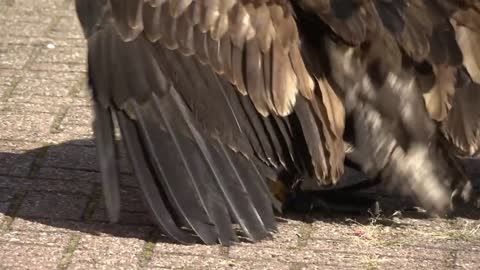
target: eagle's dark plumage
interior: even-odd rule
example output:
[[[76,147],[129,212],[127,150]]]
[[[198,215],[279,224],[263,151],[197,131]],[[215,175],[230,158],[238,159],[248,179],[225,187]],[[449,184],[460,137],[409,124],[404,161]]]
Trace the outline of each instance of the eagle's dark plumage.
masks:
[[[480,4],[472,0],[296,0],[76,0],[77,13],[88,41],[88,71],[95,107],[95,130],[106,202],[111,221],[118,220],[120,202],[113,119],[117,119],[122,137],[151,214],[165,234],[179,242],[190,243],[196,239],[183,228],[191,229],[206,244],[229,244],[238,239],[231,223],[237,223],[248,238],[254,241],[262,239],[276,229],[273,208],[275,200],[271,185],[278,182],[292,192],[299,180],[326,189],[340,186],[345,161],[354,164],[372,178],[378,178],[394,191],[412,195],[430,211],[443,212],[451,208],[451,197],[471,199],[471,184],[463,172],[458,156],[475,156],[480,150]]]

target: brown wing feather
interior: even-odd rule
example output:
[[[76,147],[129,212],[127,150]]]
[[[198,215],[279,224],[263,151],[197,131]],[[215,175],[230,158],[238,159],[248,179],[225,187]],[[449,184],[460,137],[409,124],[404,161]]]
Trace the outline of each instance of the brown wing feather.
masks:
[[[299,94],[309,100],[314,98],[314,89],[319,88],[319,81],[315,81],[305,65],[302,55],[300,37],[292,6],[288,1],[212,0],[205,1],[195,0],[165,0],[163,1],[147,1],[143,7],[137,2],[135,17],[135,30],[125,29],[125,21],[133,16],[117,12],[114,23],[123,38],[130,40],[139,35],[143,29],[150,41],[159,43],[171,50],[177,50],[186,56],[193,56],[203,64],[210,66],[216,73],[228,79],[242,95],[248,95],[258,113],[264,117],[274,114],[282,117],[292,114]],[[323,89],[316,101],[321,109],[313,110],[319,120],[318,125],[304,125],[304,128],[314,128],[319,130],[318,134],[330,134],[328,138],[335,138],[335,146],[326,146],[322,148],[329,161],[316,176],[326,177],[325,181],[330,182],[332,177],[336,178],[340,175],[329,171],[339,171],[343,164],[343,152],[337,149],[344,149],[342,140],[344,115],[342,105],[335,93]],[[326,141],[324,136],[308,143],[310,148],[318,148],[313,143],[330,144],[332,140]],[[313,159],[313,166],[322,161]],[[116,9],[123,10],[120,4]],[[138,22],[138,13],[142,19]],[[118,5],[113,0],[111,4]],[[357,23],[352,22],[352,28]],[[293,156],[292,152],[286,156]]]
[[[143,7],[140,1],[130,1],[129,8],[115,0],[111,2],[117,30],[125,40],[132,40],[145,29],[148,38],[153,42],[158,41],[170,49],[182,48],[181,51],[188,55],[193,53],[201,62],[211,65],[217,73],[222,74],[226,70],[232,70],[231,80],[244,95],[252,93],[252,99],[257,109],[263,116],[273,112],[282,116],[291,113],[298,91],[310,98],[314,87],[313,82],[301,59],[299,59],[299,37],[294,19],[285,3],[262,1],[254,4],[247,1],[220,1],[216,0],[202,1],[183,0],[175,1],[150,1]],[[262,73],[252,72],[245,72],[246,66],[261,69],[264,56],[273,52],[272,60],[280,65],[273,64],[271,72],[272,80],[260,77]],[[274,86],[266,88],[262,87],[262,80],[266,85],[270,81]],[[260,94],[270,89],[272,94]],[[230,57],[227,50],[230,46]]]
[[[455,23],[456,32],[457,36],[457,40],[464,56],[464,64],[473,80],[478,83],[480,83],[480,19],[473,19],[471,16],[467,23],[463,25],[459,24],[462,22]],[[480,13],[477,13],[477,16],[480,16]]]
[[[465,69],[460,69],[456,75],[456,90],[451,102],[451,109],[446,119],[442,122],[444,131],[449,140],[462,155],[472,156],[478,154],[480,146],[480,105],[480,72],[480,4],[476,1],[466,1],[466,5],[456,8],[452,14],[452,23],[455,28],[457,41],[463,54],[463,62]]]

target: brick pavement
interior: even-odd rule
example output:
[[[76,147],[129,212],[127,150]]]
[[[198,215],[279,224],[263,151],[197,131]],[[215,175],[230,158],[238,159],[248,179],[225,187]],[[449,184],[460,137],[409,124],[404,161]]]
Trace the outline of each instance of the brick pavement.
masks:
[[[122,192],[126,201],[119,225],[106,222],[95,155],[95,147],[91,140],[89,96],[85,88],[85,44],[75,17],[72,0],[0,0],[0,269],[158,269],[165,268],[304,269],[480,269],[480,230],[479,213],[468,208],[463,216],[449,220],[408,215],[397,218],[371,217],[328,217],[315,214],[280,219],[280,232],[271,240],[256,244],[242,243],[229,248],[199,245],[185,246],[172,244],[159,235],[146,215],[127,162],[123,161]],[[478,166],[470,166],[475,176],[480,176]],[[386,203],[397,200],[385,197]]]

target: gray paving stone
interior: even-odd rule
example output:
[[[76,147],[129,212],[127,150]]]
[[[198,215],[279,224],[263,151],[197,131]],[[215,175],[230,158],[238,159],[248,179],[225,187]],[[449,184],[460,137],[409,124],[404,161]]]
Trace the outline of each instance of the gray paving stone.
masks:
[[[41,75],[43,76],[27,77],[23,78],[17,85],[14,92],[11,94],[14,96],[30,96],[33,94],[43,96],[47,96],[64,97],[68,95],[71,91],[74,86],[83,76],[78,74],[72,73],[52,74],[46,73]]]
[[[90,193],[92,188],[92,182],[74,182],[62,180],[54,180],[38,178],[25,178],[9,176],[0,176],[0,187],[9,188],[15,188],[25,190],[33,191],[62,192],[70,192],[84,194],[86,195]],[[52,201],[56,199],[55,197],[52,197]]]
[[[50,167],[54,166],[55,167],[64,168],[81,169],[94,171],[98,171],[98,168],[96,154],[96,150],[94,147],[90,147],[71,145],[64,145],[60,148],[56,147],[51,147],[47,152],[43,166]],[[76,153],[73,156],[72,153]]]
[[[9,46],[7,50],[2,48],[2,52],[0,55],[0,68],[9,69],[23,69],[26,64],[28,60],[32,57],[32,53],[34,53],[34,48],[30,46],[25,46],[19,45],[17,46]]]
[[[55,269],[62,257],[63,249],[62,247],[48,247],[37,245],[27,245],[6,243],[0,246],[0,269],[23,269],[28,270],[33,269],[46,270]]]
[[[95,236],[86,234],[82,236],[78,245],[78,248],[74,251],[73,256],[72,264],[77,266],[92,267],[91,269],[96,269],[99,265],[104,266],[115,267],[119,266],[124,269],[134,269],[137,267],[139,259],[138,257],[141,253],[144,241],[133,238],[120,238],[122,237],[115,238],[107,236]]]
[[[71,125],[82,126],[86,127],[91,128],[92,123],[93,119],[93,111],[91,107],[89,106],[73,106],[68,109],[68,110],[63,120],[61,125]]]
[[[2,175],[17,176],[24,177],[28,175],[31,169],[31,167],[36,157],[36,154],[32,152],[21,154],[16,151],[11,152],[0,147],[0,164],[3,164],[0,168],[0,174]]]
[[[64,234],[60,233],[43,232],[35,231],[8,231],[0,236],[0,242],[12,244],[25,245],[37,245],[47,247],[62,247],[67,244],[69,237]]]
[[[16,112],[10,112],[6,111],[2,113],[2,120],[0,123],[0,130],[3,130],[0,133],[0,139],[5,140],[18,140],[35,141],[44,138],[48,137],[50,134],[50,128],[56,116],[46,113],[27,114],[23,114]]]
[[[47,217],[51,219],[59,219],[80,220],[87,205],[87,201],[88,199],[86,195],[76,194],[62,194],[54,192],[39,192],[31,191],[27,196],[17,214],[18,217],[33,218]]]
[[[172,255],[157,257],[154,258],[151,265],[152,269],[158,268],[161,269],[268,269],[277,270],[290,269],[290,265],[275,261],[246,261],[222,258],[217,257],[197,256],[186,254],[180,255]]]
[[[15,190],[10,189],[0,188],[0,224],[3,224],[4,220],[5,217],[7,212],[10,207],[11,203],[12,198],[13,199],[15,192]],[[1,248],[1,244],[0,246]]]

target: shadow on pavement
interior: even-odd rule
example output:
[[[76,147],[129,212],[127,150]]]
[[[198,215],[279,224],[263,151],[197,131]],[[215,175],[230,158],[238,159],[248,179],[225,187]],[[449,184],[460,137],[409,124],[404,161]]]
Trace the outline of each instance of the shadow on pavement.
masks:
[[[0,153],[0,230],[16,229],[16,223],[42,224],[52,227],[46,230],[71,230],[95,235],[104,234],[120,237],[133,237],[153,241],[170,242],[165,238],[158,234],[155,226],[149,218],[141,198],[139,189],[126,160],[124,152],[120,149],[122,212],[119,224],[110,224],[106,218],[97,163],[95,146],[92,140],[74,140],[27,151],[20,154],[10,153]],[[357,214],[339,214],[334,211],[328,212],[315,210],[307,212],[290,211],[279,219],[279,223],[286,218],[308,222],[319,220],[344,224],[352,220],[367,225],[375,216],[367,213]],[[386,194],[379,190],[368,190],[365,195],[382,194],[378,197],[384,218],[390,218],[397,210],[413,207],[413,203],[409,199]],[[466,160],[466,166],[478,190],[480,175],[480,160]],[[453,217],[462,217],[472,219],[480,219],[480,210],[465,206],[458,210]],[[428,218],[428,215],[413,211],[403,211],[402,217]],[[388,221],[382,225],[389,226]]]

